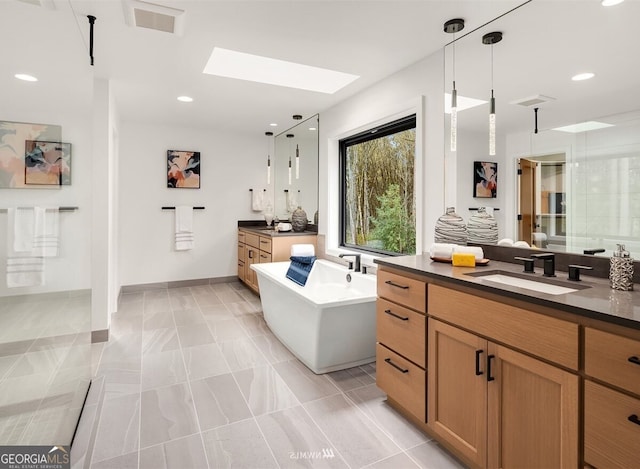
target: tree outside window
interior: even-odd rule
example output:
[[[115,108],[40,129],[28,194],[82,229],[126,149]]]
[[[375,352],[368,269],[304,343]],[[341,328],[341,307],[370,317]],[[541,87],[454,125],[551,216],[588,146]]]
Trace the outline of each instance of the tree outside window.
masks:
[[[340,141],[340,148],[342,183],[341,202],[342,206],[341,245],[368,251],[390,254],[415,254],[416,248],[414,177],[416,119],[414,115],[362,133]]]

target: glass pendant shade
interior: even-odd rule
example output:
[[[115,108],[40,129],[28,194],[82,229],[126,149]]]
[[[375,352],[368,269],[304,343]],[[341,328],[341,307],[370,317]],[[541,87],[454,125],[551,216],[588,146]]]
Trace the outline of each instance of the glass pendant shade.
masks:
[[[299,179],[299,159],[300,161],[299,154],[299,148],[297,144],[296,146],[296,179]]]
[[[267,174],[267,185],[270,185],[271,181],[271,165],[270,156],[268,155]]]
[[[490,102],[489,127],[489,155],[493,157],[496,153],[496,124],[495,103],[495,99],[493,95],[493,89]]]
[[[451,95],[450,134],[450,150],[453,152],[457,151],[457,91],[455,88],[455,82],[454,82],[452,91]]]
[[[288,184],[291,185],[292,183],[292,170],[291,161],[291,157],[289,157],[288,172]]]

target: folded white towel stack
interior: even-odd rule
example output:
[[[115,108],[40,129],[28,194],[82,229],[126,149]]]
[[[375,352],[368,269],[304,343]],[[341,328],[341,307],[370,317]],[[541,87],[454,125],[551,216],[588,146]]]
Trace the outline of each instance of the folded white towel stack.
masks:
[[[264,209],[264,191],[254,190],[252,192],[252,210],[256,212],[262,212]]]
[[[34,209],[14,208],[8,208],[7,241],[6,282],[8,288],[27,287],[44,285],[44,257],[34,255],[33,242],[33,234],[35,230],[35,224]]]
[[[454,247],[458,245],[447,243],[433,243],[430,248],[430,257],[435,258],[447,259],[451,259]]]
[[[59,211],[57,207],[51,208],[35,207],[35,224],[33,245],[35,256],[50,257],[57,257],[59,244]]]
[[[474,254],[476,262],[477,261],[484,259],[484,255],[482,247],[470,246],[455,246],[452,253],[467,253]]]
[[[177,206],[175,210],[175,251],[191,250],[194,246],[193,221],[193,208],[190,206]]]
[[[308,256],[315,256],[315,248],[313,244],[295,244],[291,246],[291,256],[307,257]]]

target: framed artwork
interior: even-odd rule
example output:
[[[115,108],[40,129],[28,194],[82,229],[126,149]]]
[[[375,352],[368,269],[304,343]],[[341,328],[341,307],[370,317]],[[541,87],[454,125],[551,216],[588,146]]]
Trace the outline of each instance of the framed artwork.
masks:
[[[24,162],[25,170],[24,181],[25,185],[59,186],[71,184],[71,144],[59,142],[26,140],[25,145],[25,153]]]
[[[497,168],[498,164],[495,162],[482,162],[476,161],[474,164],[474,182],[473,197],[480,198],[496,198],[497,194]]]
[[[45,124],[0,121],[0,188],[25,188],[27,185],[25,180],[26,174],[25,160],[27,141],[62,142],[62,126]],[[56,181],[55,185],[41,185],[42,188],[53,187],[60,187]],[[36,187],[34,184],[28,187]]]
[[[189,151],[167,150],[167,187],[172,188],[185,188],[200,189],[200,152]]]

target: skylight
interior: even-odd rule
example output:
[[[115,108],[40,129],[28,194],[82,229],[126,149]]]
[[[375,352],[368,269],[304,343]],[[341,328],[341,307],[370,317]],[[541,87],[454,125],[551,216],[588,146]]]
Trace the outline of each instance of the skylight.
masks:
[[[458,112],[475,107],[482,105],[487,103],[487,101],[473,98],[466,97],[459,94],[457,96],[457,108]],[[445,93],[444,97],[445,103],[445,113],[450,115],[451,111],[451,94]]]
[[[215,47],[202,73],[219,76],[287,87],[332,94],[359,78],[359,76],[341,72],[260,56]]]
[[[573,133],[579,133],[589,131],[596,130],[613,126],[614,125],[606,123],[595,121],[588,121],[584,122],[566,126],[554,128],[552,130],[560,131],[564,132]]]

